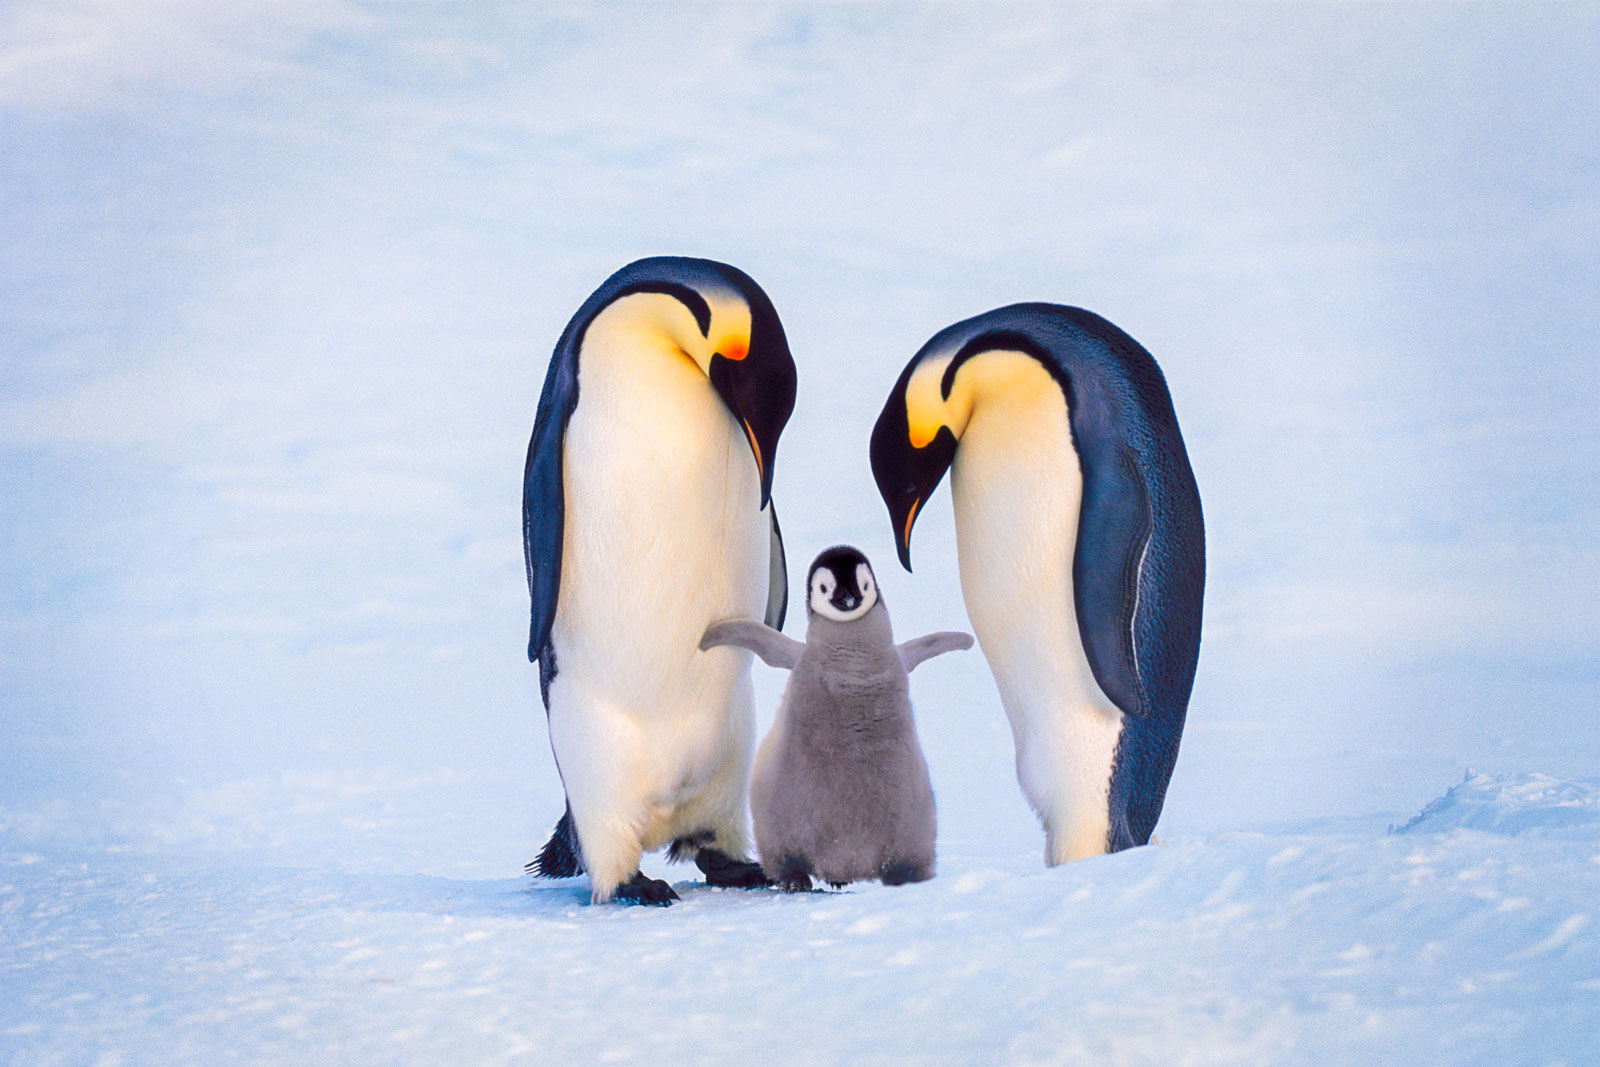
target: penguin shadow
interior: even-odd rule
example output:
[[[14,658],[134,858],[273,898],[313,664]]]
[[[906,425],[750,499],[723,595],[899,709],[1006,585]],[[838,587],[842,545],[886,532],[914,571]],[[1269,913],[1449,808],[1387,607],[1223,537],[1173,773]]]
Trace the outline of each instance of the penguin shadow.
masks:
[[[690,905],[727,896],[738,898],[764,898],[776,890],[727,888],[708,885],[704,880],[686,879],[667,882],[677,897],[667,902],[670,907],[644,900],[621,898],[599,904],[593,904],[591,888],[587,878],[580,876],[563,879],[544,879],[522,883],[516,895],[521,910],[530,917],[557,915],[569,918],[578,912],[605,915],[642,909],[646,911],[678,910]]]
[[[790,898],[814,898],[818,896],[846,896],[859,894],[861,885],[871,886],[875,883],[836,883],[817,882],[803,886],[797,884],[785,886],[775,882],[762,887],[733,887],[712,885],[701,879],[686,878],[667,882],[678,898],[670,902],[671,910],[716,901],[728,904],[770,902]],[[669,910],[661,905],[639,900],[620,899],[592,906],[590,885],[585,877],[578,876],[570,879],[546,879],[524,884],[517,896],[525,903],[533,903],[539,912],[550,910],[569,914],[572,909],[593,907],[603,914],[615,909]],[[463,900],[475,914],[483,902]]]
[[[567,912],[574,908],[588,907],[591,902],[591,893],[587,879],[580,877],[565,879],[524,882],[520,895],[525,902],[533,904],[537,910],[550,910]]]
[[[651,910],[673,908],[729,893],[740,895],[764,895],[764,888],[733,888],[713,886],[700,879],[664,880],[675,896],[663,902],[620,896],[603,904],[593,905],[591,886],[586,877],[579,875],[574,877],[557,879],[543,878],[524,883],[520,895],[525,903],[531,903],[540,910],[551,909],[569,914],[573,908],[587,909],[593,906],[599,913],[640,908]]]
[[[595,908],[600,914],[616,910],[644,909],[649,910],[675,910],[707,901],[723,899],[738,900],[768,899],[774,895],[781,895],[775,884],[763,887],[731,887],[711,885],[702,879],[687,878],[674,880],[663,879],[675,895],[673,899],[660,903],[654,901],[621,897],[598,905],[592,904],[590,885],[586,878],[579,876],[574,878],[554,880],[545,879],[525,885],[522,897],[540,907],[558,908],[564,912],[574,908]]]

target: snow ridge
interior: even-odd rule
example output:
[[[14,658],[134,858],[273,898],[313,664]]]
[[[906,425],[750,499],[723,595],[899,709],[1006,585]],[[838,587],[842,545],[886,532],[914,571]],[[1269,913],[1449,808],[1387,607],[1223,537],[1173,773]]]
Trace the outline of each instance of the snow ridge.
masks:
[[[1394,833],[1442,833],[1462,829],[1504,835],[1592,830],[1600,826],[1600,781],[1553,778],[1539,773],[1493,776],[1468,769],[1463,781],[1424,807],[1420,813],[1404,824],[1390,829]]]

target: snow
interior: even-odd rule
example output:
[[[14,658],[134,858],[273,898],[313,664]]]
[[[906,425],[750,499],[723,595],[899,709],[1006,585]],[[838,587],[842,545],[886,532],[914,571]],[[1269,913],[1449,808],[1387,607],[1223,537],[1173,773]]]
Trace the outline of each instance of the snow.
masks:
[[[1437,833],[1457,829],[1467,829],[1507,835],[1530,834],[1566,829],[1595,831],[1600,825],[1600,805],[1593,790],[1580,783],[1555,779],[1539,774],[1527,774],[1511,780],[1469,771],[1463,782],[1450,789],[1444,796],[1428,804],[1416,817],[1397,829],[1401,833]]]
[[[689,867],[667,873],[684,899],[670,909],[589,905],[583,879],[533,885],[521,878],[450,878],[250,864],[248,855],[201,863],[123,845],[79,852],[26,845],[12,826],[0,857],[0,918],[5,923],[0,1042],[14,1063],[338,1062],[343,1063],[708,1062],[800,1050],[818,1062],[1300,1064],[1592,1062],[1600,998],[1600,782],[1473,775],[1397,832],[1372,819],[1334,821],[1283,833],[1236,832],[1174,841],[1047,870],[1034,850],[946,847],[934,881],[893,890],[874,885],[805,894],[707,889]],[[403,836],[409,820],[398,812],[383,831]]]
[[[1600,154],[1600,14],[1585,5],[696,5],[435,5],[358,2],[18,0],[0,9],[0,617],[0,1063],[699,1061],[794,1051],[821,1062],[1593,1064],[1600,1013],[1596,770],[1600,765],[1600,361]],[[949,322],[1018,299],[1062,300],[1106,315],[1154,352],[1169,382],[1207,512],[1209,588],[1196,694],[1155,846],[1046,871],[992,678],[975,650],[919,667],[912,692],[939,805],[940,875],[926,885],[791,897],[704,890],[690,869],[646,862],[686,897],[670,910],[587,907],[583,882],[532,885],[520,875],[563,809],[529,664],[518,513],[522,459],[547,355],[572,309],[622,262],[657,253],[713,256],[745,268],[775,300],[800,367],[797,407],[777,457],[775,493],[794,565],[843,540],[872,557],[899,635],[966,628],[946,490],[918,518],[915,575],[900,573],[866,458],[867,432],[910,354]],[[769,723],[785,674],[757,667],[758,720]]]

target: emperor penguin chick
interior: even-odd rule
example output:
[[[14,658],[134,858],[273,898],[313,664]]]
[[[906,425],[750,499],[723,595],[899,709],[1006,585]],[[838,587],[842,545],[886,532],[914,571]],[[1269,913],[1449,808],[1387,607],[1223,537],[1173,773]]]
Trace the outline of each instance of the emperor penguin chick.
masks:
[[[810,890],[813,875],[837,887],[855,881],[879,879],[887,886],[931,879],[935,869],[935,804],[927,766],[916,734],[907,676],[919,663],[940,653],[971,648],[972,636],[957,632],[937,632],[897,646],[869,561],[853,546],[836,546],[821,553],[811,565],[807,581],[808,636],[804,645],[754,620],[736,619],[711,624],[699,645],[703,649],[728,644],[752,650],[768,664],[792,671],[773,725],[758,751],[751,787],[752,815],[762,867],[785,891]]]

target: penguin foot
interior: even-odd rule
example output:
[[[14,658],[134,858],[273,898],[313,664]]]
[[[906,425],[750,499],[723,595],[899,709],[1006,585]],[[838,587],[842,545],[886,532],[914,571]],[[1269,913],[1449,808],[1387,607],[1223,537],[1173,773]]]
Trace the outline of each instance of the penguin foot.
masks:
[[[681,898],[666,881],[648,878],[639,870],[628,881],[618,886],[613,899],[620,903],[640,904],[664,907]]]
[[[882,871],[880,880],[884,886],[895,886],[928,880],[934,876],[931,868],[915,862],[907,861],[895,861],[885,865]]]
[[[812,881],[808,862],[800,857],[790,854],[783,857],[779,865],[778,887],[784,892],[809,892],[812,888]]]
[[[695,856],[695,863],[703,873],[709,886],[735,888],[764,888],[774,884],[767,878],[760,864],[737,860],[714,848],[701,848]]]

